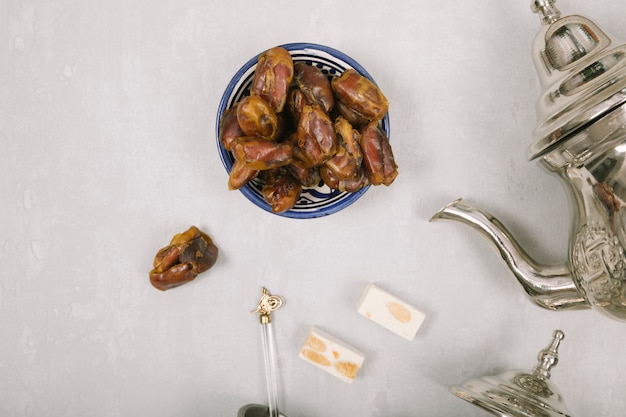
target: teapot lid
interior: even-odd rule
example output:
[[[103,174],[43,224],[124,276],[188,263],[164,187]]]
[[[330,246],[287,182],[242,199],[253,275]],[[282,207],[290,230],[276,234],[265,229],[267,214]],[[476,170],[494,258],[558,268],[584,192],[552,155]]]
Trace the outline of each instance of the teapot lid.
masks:
[[[557,0],[532,0],[531,5],[532,11],[539,14],[543,25],[535,39],[532,50],[533,61],[541,83],[542,92],[536,104],[538,122],[533,132],[534,143],[529,149],[530,160],[543,155],[569,136],[600,118],[626,101],[626,45],[603,31],[593,22],[585,17],[574,15],[563,17],[554,4]]]
[[[550,369],[558,363],[557,349],[560,342],[564,337],[563,331],[555,330],[551,344],[539,353],[538,362],[533,370],[515,370],[506,372],[499,375],[470,379],[458,386],[450,386],[450,391],[455,395],[500,417],[572,417],[564,404],[560,392],[549,379],[550,375]]]

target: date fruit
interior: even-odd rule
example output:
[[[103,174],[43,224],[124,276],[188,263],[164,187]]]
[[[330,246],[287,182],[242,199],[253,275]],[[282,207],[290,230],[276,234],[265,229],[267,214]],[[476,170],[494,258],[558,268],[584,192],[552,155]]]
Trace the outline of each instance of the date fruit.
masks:
[[[307,105],[303,107],[302,112],[297,128],[297,136],[298,146],[304,155],[303,162],[308,163],[311,167],[320,165],[330,158],[336,153],[338,141],[331,118],[317,105]]]
[[[344,148],[347,154],[354,159],[356,164],[360,166],[363,158],[360,143],[360,139],[361,135],[359,131],[353,128],[351,124],[341,116],[336,118],[334,125],[339,140],[340,146]]]
[[[278,169],[269,170],[264,172],[265,185],[262,190],[262,194],[265,200],[270,206],[273,213],[282,213],[294,207],[302,191],[302,185],[285,169],[278,168]]]
[[[258,176],[259,170],[251,169],[247,165],[240,161],[235,159],[233,163],[229,177],[228,186],[229,190],[236,190],[240,188]]]
[[[231,145],[237,137],[244,135],[237,118],[237,107],[233,107],[225,111],[220,121],[220,140],[225,149],[230,151]]]
[[[337,113],[347,120],[350,124],[356,128],[361,128],[369,122],[369,120],[362,116],[358,114],[340,101],[336,100],[335,107]]]
[[[234,158],[253,170],[265,170],[275,168],[289,164],[292,160],[293,152],[293,145],[290,141],[281,143],[267,140],[257,137],[240,137],[235,140],[231,147]]]
[[[237,121],[245,136],[259,136],[270,140],[275,139],[279,129],[279,120],[277,114],[265,100],[255,96],[246,96],[237,106]]]
[[[304,95],[310,104],[318,104],[326,113],[330,113],[334,106],[334,94],[329,80],[325,74],[317,67],[302,62],[298,62],[294,66],[295,71],[294,82],[298,88]]]
[[[352,69],[348,69],[339,77],[335,77],[331,83],[337,98],[340,102],[359,116],[371,121],[376,120],[380,120],[384,117],[388,110],[389,105],[388,101],[379,88],[371,81],[367,78],[361,75],[356,71]]]
[[[156,288],[163,291],[180,286],[195,279],[199,274],[208,270],[214,265],[218,257],[218,249],[209,236],[201,231],[196,226],[191,226],[187,231],[175,235],[171,240],[169,245],[159,250],[154,258],[153,267],[149,274],[151,284]]]
[[[370,185],[369,181],[363,169],[360,169],[357,177],[352,179],[339,179],[333,171],[325,164],[319,168],[319,174],[322,179],[330,188],[351,193],[356,192],[369,185]]]
[[[298,180],[303,187],[313,187],[319,184],[320,180],[319,170],[318,167],[309,167],[302,163],[298,160],[294,158],[291,164],[287,165],[287,168],[294,177],[294,178]]]
[[[389,186],[395,179],[398,173],[397,168],[390,143],[384,132],[379,126],[377,122],[371,122],[362,129],[360,143],[363,154],[363,164],[365,168],[368,179],[372,185],[379,185],[383,184]]]
[[[290,53],[285,49],[281,47],[274,47],[264,52],[259,56],[256,67],[251,88],[251,95],[258,96],[267,102],[277,113],[282,112],[286,101],[289,88],[294,76],[294,64]]]
[[[292,120],[297,124],[301,116],[303,107],[311,104],[306,97],[302,91],[298,88],[292,88],[289,93],[287,102],[286,106],[287,110],[290,115]]]

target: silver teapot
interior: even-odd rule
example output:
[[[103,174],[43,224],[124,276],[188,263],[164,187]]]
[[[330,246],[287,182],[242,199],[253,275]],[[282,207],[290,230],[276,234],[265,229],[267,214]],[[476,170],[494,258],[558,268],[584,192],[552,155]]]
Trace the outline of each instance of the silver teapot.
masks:
[[[626,187],[626,45],[603,31],[589,19],[576,15],[562,17],[553,0],[536,0],[531,2],[531,9],[540,15],[542,26],[534,42],[532,50],[536,70],[541,81],[542,92],[536,104],[538,122],[533,134],[534,142],[529,149],[529,160],[538,159],[550,171],[560,176],[571,192],[575,214],[573,230],[570,237],[568,261],[559,266],[545,266],[533,261],[501,223],[489,213],[463,200],[454,201],[435,214],[431,220],[450,219],[472,226],[493,244],[532,300],[539,305],[550,310],[593,308],[614,319],[626,321]]]

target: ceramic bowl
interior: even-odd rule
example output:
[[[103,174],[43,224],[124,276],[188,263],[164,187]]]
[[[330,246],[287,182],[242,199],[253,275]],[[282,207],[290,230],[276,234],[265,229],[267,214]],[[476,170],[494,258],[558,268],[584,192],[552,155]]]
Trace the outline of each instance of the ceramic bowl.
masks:
[[[357,192],[351,193],[332,189],[321,182],[317,187],[304,188],[295,206],[290,210],[280,213],[273,213],[281,216],[302,219],[317,218],[335,213],[348,207],[360,198],[370,187],[365,187]],[[347,69],[352,68],[364,76],[375,82],[366,70],[356,61],[338,50],[322,45],[307,43],[290,43],[281,46],[290,52],[295,63],[303,61],[310,65],[316,66],[329,76],[338,76]],[[219,104],[216,123],[216,138],[219,155],[228,174],[233,166],[233,155],[223,147],[219,139],[220,135],[220,121],[223,113],[244,97],[248,96],[260,52],[239,69],[228,84]],[[263,199],[261,192],[263,185],[261,180],[255,179],[238,190],[257,207],[272,213],[271,206]],[[381,127],[389,138],[389,118],[388,113],[381,122]],[[227,187],[226,180],[223,187]]]

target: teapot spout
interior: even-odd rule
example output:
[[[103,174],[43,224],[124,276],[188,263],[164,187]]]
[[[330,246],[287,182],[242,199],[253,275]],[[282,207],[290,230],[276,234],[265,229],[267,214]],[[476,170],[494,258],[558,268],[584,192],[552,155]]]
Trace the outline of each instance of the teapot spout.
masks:
[[[459,199],[444,207],[429,220],[435,221],[440,219],[458,221],[475,229],[497,249],[502,259],[514,275],[530,298],[538,305],[549,310],[582,309],[590,308],[590,304],[579,292],[566,265],[552,266],[540,265],[536,262],[524,251],[506,228],[495,217],[479,208]]]

